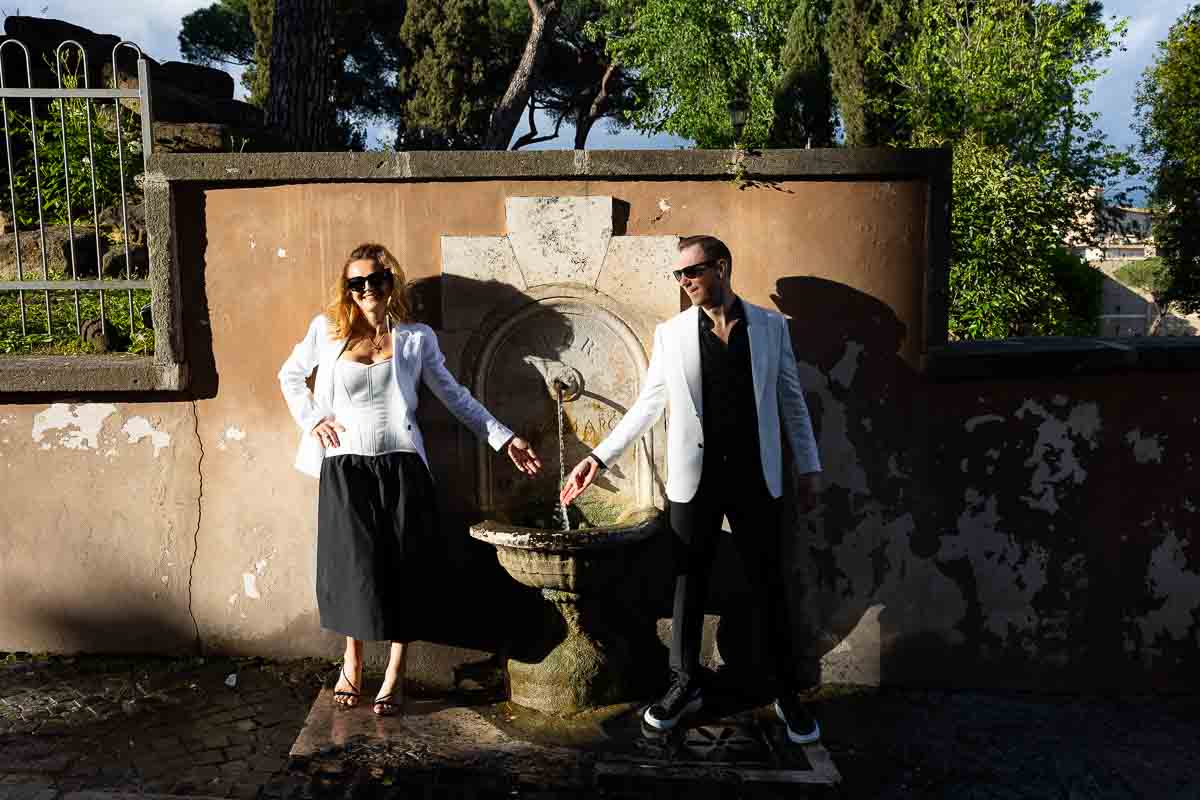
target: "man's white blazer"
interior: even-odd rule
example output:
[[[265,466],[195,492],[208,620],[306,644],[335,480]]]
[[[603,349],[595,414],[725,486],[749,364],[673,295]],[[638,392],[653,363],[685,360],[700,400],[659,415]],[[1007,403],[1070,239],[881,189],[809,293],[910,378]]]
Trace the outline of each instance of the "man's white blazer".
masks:
[[[610,465],[655,423],[664,410],[668,410],[668,431],[666,496],[673,502],[691,502],[700,483],[704,457],[703,407],[698,308],[694,306],[656,327],[650,362],[639,396],[612,432],[593,451],[598,458]],[[761,461],[765,482],[772,497],[779,498],[784,490],[781,434],[786,433],[798,473],[816,472],[822,469],[785,318],[780,314],[743,301],[750,351]]]

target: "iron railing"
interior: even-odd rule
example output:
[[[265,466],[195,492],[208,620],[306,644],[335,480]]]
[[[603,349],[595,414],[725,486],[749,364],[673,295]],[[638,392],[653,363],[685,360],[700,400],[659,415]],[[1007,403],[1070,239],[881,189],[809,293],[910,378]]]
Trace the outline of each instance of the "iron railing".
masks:
[[[122,107],[122,100],[137,100],[140,118],[142,173],[152,149],[150,85],[147,60],[137,44],[121,40],[112,50],[112,88],[91,88],[86,49],[76,40],[63,41],[54,52],[58,88],[33,88],[33,73],[29,49],[20,41],[8,39],[0,43],[0,111],[3,121],[13,242],[15,250],[16,280],[0,280],[0,297],[15,291],[18,299],[21,336],[29,335],[27,311],[38,303],[28,304],[26,293],[42,292],[47,336],[54,337],[50,291],[68,290],[73,293],[75,335],[82,336],[80,292],[98,293],[101,335],[107,335],[108,315],[105,306],[105,291],[125,291],[131,336],[135,327],[134,291],[151,289],[147,277],[135,279],[130,251],[129,205],[126,188],[126,162],[122,128],[122,113],[134,113]],[[113,126],[115,130],[125,276],[105,278],[100,249],[100,211],[98,207],[93,110],[93,104],[112,101],[114,109]],[[63,188],[66,204],[67,249],[71,277],[52,277],[48,263],[41,162],[37,130],[39,101],[58,104],[63,165]],[[68,99],[84,99],[86,115],[87,157],[91,180],[91,213],[95,234],[96,280],[81,279],[77,264],[74,205],[71,194],[71,172],[65,106]],[[35,276],[27,279],[23,257],[12,136],[9,121],[9,100],[27,100],[28,104],[38,235],[41,268],[39,280],[34,266],[28,271]],[[5,50],[17,46],[24,54],[26,87],[11,87],[4,71]],[[137,88],[119,89],[118,54],[124,47],[137,54]],[[64,48],[78,48],[82,67],[82,87],[63,87]]]

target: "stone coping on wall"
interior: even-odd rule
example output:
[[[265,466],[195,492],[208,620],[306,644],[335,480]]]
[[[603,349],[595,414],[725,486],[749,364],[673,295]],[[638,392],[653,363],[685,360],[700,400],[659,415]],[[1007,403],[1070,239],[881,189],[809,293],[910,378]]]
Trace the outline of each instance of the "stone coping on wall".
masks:
[[[61,355],[6,355],[0,358],[0,393],[51,392],[64,393],[89,392],[159,391],[172,392],[186,388],[186,365],[157,363],[153,357],[117,354],[65,356]]]
[[[149,172],[173,183],[182,181],[212,183],[350,181],[536,179],[591,178],[667,180],[686,178],[756,178],[801,179],[892,177],[926,178],[949,170],[950,151],[935,149],[834,149],[742,151],[726,150],[571,150],[526,152],[490,151],[430,151],[313,153],[158,154],[149,159]]]
[[[923,358],[923,374],[935,380],[1012,379],[1139,371],[1180,371],[1200,369],[1200,337],[1140,337],[1118,338],[1083,337],[1026,337],[999,340],[955,342],[929,349]]]

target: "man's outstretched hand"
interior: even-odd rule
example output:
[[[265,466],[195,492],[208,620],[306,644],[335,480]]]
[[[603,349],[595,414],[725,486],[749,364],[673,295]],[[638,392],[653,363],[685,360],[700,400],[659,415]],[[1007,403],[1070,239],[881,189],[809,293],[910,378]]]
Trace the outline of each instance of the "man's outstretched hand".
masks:
[[[796,475],[796,499],[798,508],[803,514],[813,510],[817,502],[817,495],[820,489],[819,480],[820,472],[813,472]]]
[[[562,503],[568,505],[572,503],[574,499],[592,484],[599,472],[599,466],[593,458],[589,457],[579,463],[567,477],[560,493],[560,499]]]

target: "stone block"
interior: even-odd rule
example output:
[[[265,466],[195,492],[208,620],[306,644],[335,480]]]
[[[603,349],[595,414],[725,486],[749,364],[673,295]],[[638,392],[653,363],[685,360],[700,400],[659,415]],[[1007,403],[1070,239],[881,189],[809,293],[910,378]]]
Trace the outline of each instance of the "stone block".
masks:
[[[234,79],[229,73],[217,68],[179,61],[169,61],[161,63],[151,76],[151,81],[164,80],[196,94],[221,100],[233,99],[235,90]]]
[[[442,325],[448,330],[476,327],[483,315],[516,291],[523,290],[527,284],[519,266],[509,239],[504,237],[456,237],[442,236],[441,241],[443,278],[442,295]]]
[[[511,197],[506,200],[506,214],[508,235],[527,286],[572,282],[594,287],[613,233],[613,202],[611,197]]]
[[[679,284],[670,273],[678,253],[678,236],[622,236],[612,238],[608,246],[607,254],[595,288],[622,303],[635,308],[657,323],[677,315],[680,309],[680,293]]]

